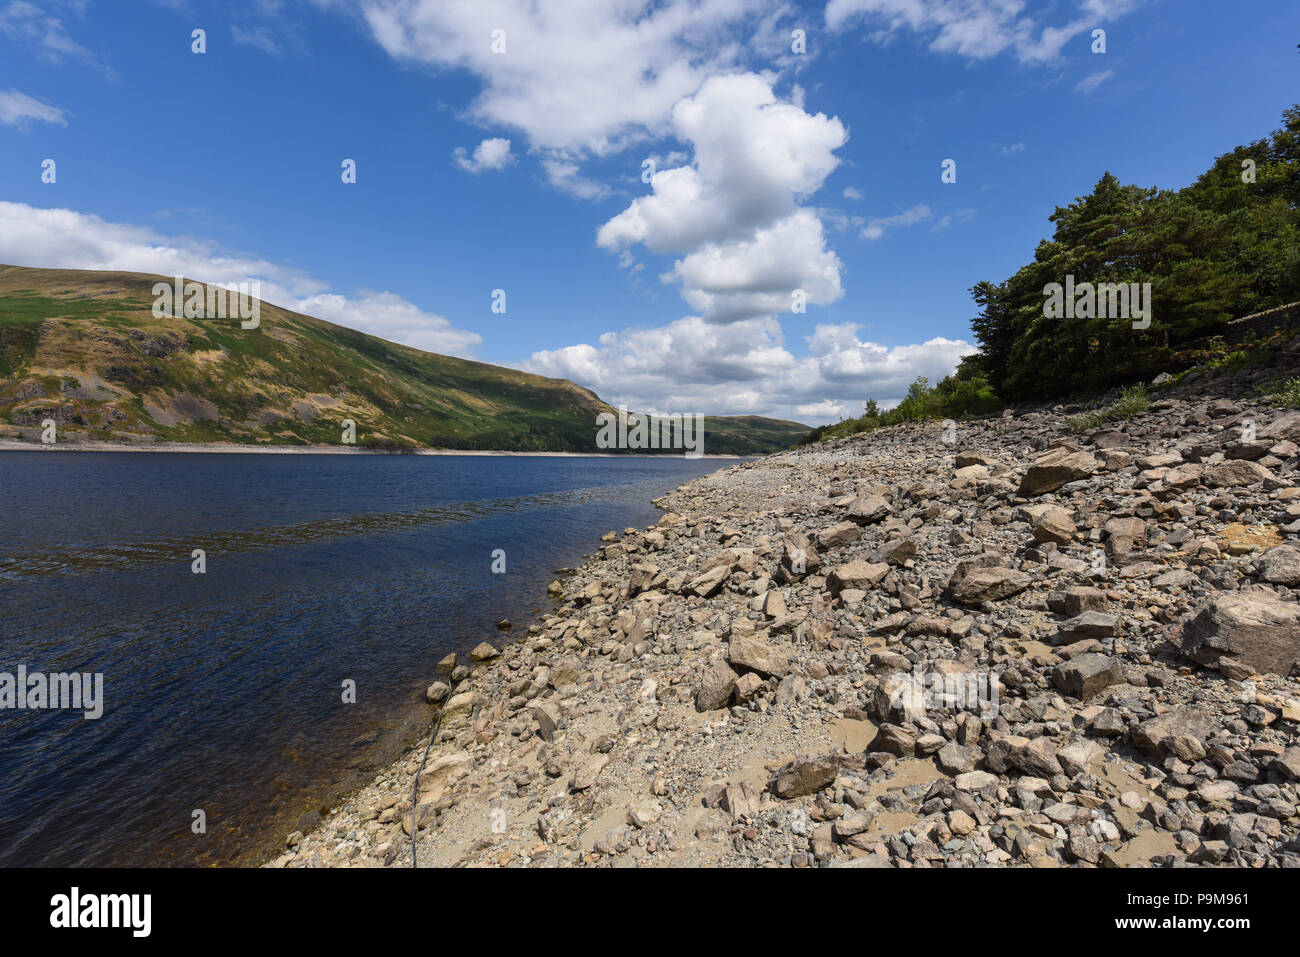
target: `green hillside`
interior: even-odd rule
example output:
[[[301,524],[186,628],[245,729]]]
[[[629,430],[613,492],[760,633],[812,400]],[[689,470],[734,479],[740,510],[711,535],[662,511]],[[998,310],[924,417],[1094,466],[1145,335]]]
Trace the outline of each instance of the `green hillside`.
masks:
[[[595,451],[596,416],[611,408],[592,392],[573,383],[473,361],[427,353],[262,302],[258,329],[244,330],[237,319],[154,318],[152,285],[170,278],[137,273],[42,269],[0,265],[0,437],[35,439],[43,420],[54,418],[64,439],[73,435],[99,440],[222,442],[284,445],[339,444],[344,420],[354,420],[358,447],[402,449],[438,448],[531,451]],[[756,417],[706,418],[705,452],[751,454],[786,448],[808,429],[800,424]]]

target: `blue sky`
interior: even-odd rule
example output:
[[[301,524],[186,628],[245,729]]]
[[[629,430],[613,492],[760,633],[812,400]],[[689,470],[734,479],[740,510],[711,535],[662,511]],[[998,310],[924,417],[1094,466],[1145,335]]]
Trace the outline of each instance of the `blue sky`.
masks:
[[[866,397],[895,402],[917,374],[940,378],[971,348],[969,287],[979,279],[1002,280],[1030,258],[1053,208],[1089,190],[1105,169],[1140,185],[1185,186],[1217,155],[1277,128],[1282,110],[1300,97],[1300,4],[1264,0],[1245,9],[1206,0],[831,0],[826,4],[764,0],[471,0],[0,0],[0,263],[137,270],[221,281],[260,280],[266,299],[419,347],[575,379],[613,402],[653,411],[774,414],[816,424],[859,412]],[[342,160],[357,161],[357,183],[341,183]],[[206,30],[206,54],[191,52],[193,29]],[[506,314],[491,312],[493,289],[506,290]],[[941,183],[941,162],[956,160],[956,183]],[[790,313],[793,289],[805,290],[806,313]],[[56,160],[56,183],[40,181],[44,159]],[[1092,52],[1094,28],[1106,30],[1106,52]],[[806,53],[792,50],[795,29],[805,30]],[[492,52],[493,30],[504,30],[504,52]],[[657,176],[642,181],[647,157]]]

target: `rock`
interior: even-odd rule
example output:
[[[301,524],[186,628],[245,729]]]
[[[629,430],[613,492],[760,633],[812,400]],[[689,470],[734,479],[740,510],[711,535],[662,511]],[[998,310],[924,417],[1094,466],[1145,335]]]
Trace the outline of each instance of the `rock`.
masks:
[[[858,560],[834,568],[827,579],[828,588],[832,595],[837,595],[846,589],[868,589],[880,582],[889,572],[889,564],[881,563],[873,564]]]
[[[1054,683],[1064,694],[1081,700],[1085,700],[1110,686],[1124,681],[1124,668],[1118,659],[1095,653],[1087,653],[1074,658],[1057,666],[1053,674]]]
[[[1185,707],[1176,709],[1142,723],[1133,730],[1133,742],[1138,748],[1158,759],[1177,736],[1189,736],[1203,742],[1219,727],[1213,713],[1201,708]]]
[[[471,659],[476,662],[484,662],[499,657],[500,652],[488,642],[482,642],[471,651]]]
[[[458,660],[456,653],[450,653],[440,660],[435,669],[440,673],[448,673],[455,669]]]
[[[698,712],[714,711],[726,707],[736,686],[737,676],[727,663],[719,660],[706,669],[702,677],[695,696],[695,707]]]
[[[782,677],[789,672],[788,657],[782,652],[768,644],[755,638],[733,634],[729,643],[728,660],[733,667],[757,672],[763,675]]]
[[[1283,600],[1270,591],[1260,589],[1216,595],[1195,615],[1185,621],[1182,631],[1182,650],[1192,659],[1202,664],[1224,670],[1225,661],[1238,663],[1247,669],[1287,676],[1300,658],[1300,605]]]
[[[658,566],[651,564],[637,564],[632,567],[628,582],[628,593],[631,598],[655,587],[667,580]]]
[[[870,494],[863,496],[859,496],[850,504],[846,514],[849,519],[860,525],[870,524],[878,521],[891,514],[892,508],[882,496],[874,494]]]
[[[1104,612],[1109,605],[1107,593],[1100,589],[1084,586],[1073,586],[1064,590],[1050,594],[1047,600],[1049,608],[1058,614],[1074,618],[1088,611]]]
[[[1018,493],[1023,496],[1035,496],[1058,489],[1070,482],[1089,477],[1100,468],[1100,463],[1090,452],[1074,451],[1064,448],[1058,448],[1049,451],[1038,457],[1027,471],[1019,486]]]
[[[486,703],[486,698],[480,693],[472,691],[466,691],[452,696],[443,707],[441,714],[441,730],[454,730],[467,724],[475,711]]]
[[[1300,781],[1300,746],[1290,746],[1279,756],[1273,760],[1271,767],[1276,771],[1286,780],[1293,781]]]
[[[1081,739],[1058,751],[1056,756],[1067,775],[1073,776],[1087,772],[1094,762],[1100,762],[1104,753],[1102,748],[1093,742],[1086,739]]]
[[[763,612],[769,618],[781,618],[787,614],[787,608],[781,590],[773,588],[766,592],[763,599]]]
[[[451,694],[452,688],[447,684],[441,681],[430,684],[426,690],[426,701],[431,704],[439,705],[448,700]]]
[[[761,796],[748,781],[743,781],[737,784],[726,785],[719,805],[730,814],[732,823],[738,823],[743,819],[755,817],[759,814],[761,807]]]
[[[1049,508],[1042,513],[1033,524],[1032,533],[1035,540],[1041,542],[1054,542],[1062,545],[1071,543],[1077,531],[1069,512],[1061,508]]]
[[[957,776],[954,781],[956,788],[961,791],[980,791],[997,785],[1000,779],[994,774],[983,771],[971,771]]]
[[[534,707],[532,713],[539,726],[539,736],[548,743],[553,742],[562,717],[558,705],[548,701]]]
[[[1263,556],[1261,576],[1266,582],[1292,587],[1300,585],[1300,551],[1293,546],[1281,545],[1268,550]]]
[[[600,853],[610,856],[620,853],[627,848],[627,825],[618,825],[606,832],[593,843],[593,849]]]
[[[844,521],[825,529],[818,533],[817,540],[818,545],[824,549],[834,548],[853,543],[859,540],[862,534],[861,527],[852,521]]]
[[[627,816],[627,823],[640,831],[649,827],[659,820],[663,813],[663,807],[658,801],[648,800],[637,803],[629,810]]]
[[[1247,487],[1264,482],[1276,482],[1276,477],[1266,468],[1255,462],[1243,460],[1231,460],[1206,467],[1204,475],[1206,483],[1215,488],[1224,488]]]
[[[868,752],[882,752],[896,755],[902,757],[910,757],[915,753],[916,738],[911,732],[899,725],[886,723],[880,725],[877,734],[868,746]]]
[[[738,703],[746,703],[753,699],[764,688],[764,682],[758,674],[748,671],[737,679],[735,689],[735,697]]]
[[[840,760],[835,754],[828,754],[816,757],[802,757],[789,762],[777,771],[769,783],[769,790],[780,799],[789,799],[813,793],[833,783],[840,767]]]
[[[1117,626],[1117,618],[1113,615],[1095,611],[1085,611],[1059,625],[1053,639],[1054,643],[1065,644],[1088,639],[1101,639],[1114,637]]]
[[[967,605],[979,605],[986,601],[1001,600],[1021,592],[1030,585],[1031,580],[1029,576],[1017,570],[999,567],[974,568],[962,578],[949,586],[949,596],[954,600]]]
[[[571,790],[580,791],[590,788],[596,781],[610,761],[610,757],[605,754],[599,754],[588,761],[575,773],[570,784]]]
[[[973,770],[981,755],[977,748],[965,746],[950,741],[940,749],[936,756],[937,763],[941,770],[950,775],[959,775]]]
[[[688,590],[699,597],[708,598],[717,592],[730,575],[731,571],[730,565],[718,565],[695,578],[688,584]]]

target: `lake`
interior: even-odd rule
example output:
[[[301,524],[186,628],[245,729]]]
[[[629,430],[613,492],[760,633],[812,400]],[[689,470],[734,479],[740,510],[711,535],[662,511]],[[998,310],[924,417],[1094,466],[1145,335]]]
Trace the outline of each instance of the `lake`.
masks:
[[[509,639],[494,624],[507,616],[521,636],[536,613],[550,608],[544,592],[556,569],[578,565],[606,531],[658,521],[651,499],[732,462],[678,457],[591,457],[21,452],[0,453],[0,486],[4,531],[0,539],[0,672],[103,674],[102,717],[87,720],[81,710],[0,710],[0,866],[75,865],[203,865],[256,863],[291,830],[308,827],[345,792],[364,783],[426,730],[433,714],[422,695],[443,655]],[[505,574],[491,571],[496,549],[504,550]],[[193,572],[195,549],[204,550],[205,573]],[[344,703],[345,682],[355,682],[355,703]],[[206,819],[206,834],[193,831],[196,810]]]

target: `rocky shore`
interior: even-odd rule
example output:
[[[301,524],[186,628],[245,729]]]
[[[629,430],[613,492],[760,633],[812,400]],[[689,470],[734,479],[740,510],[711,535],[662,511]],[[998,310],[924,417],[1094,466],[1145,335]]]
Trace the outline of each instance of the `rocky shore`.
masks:
[[[592,561],[551,586],[561,605],[501,648],[480,644],[469,660],[442,662],[427,695],[443,722],[416,783],[426,739],[306,834],[294,833],[272,866],[410,866],[412,827],[420,866],[1300,866],[1300,413],[1276,407],[1240,378],[1156,397],[1146,412],[1084,432],[1067,425],[1080,406],[1011,411],[984,421],[909,424],[736,465],[687,484],[657,502],[665,513],[655,527],[611,532]]]

